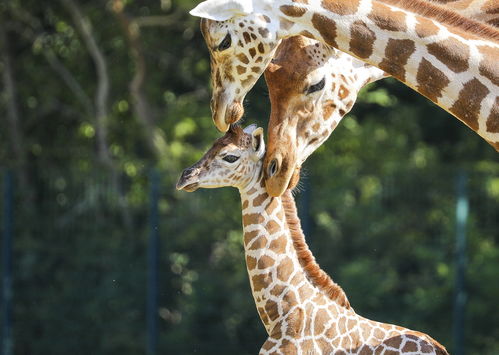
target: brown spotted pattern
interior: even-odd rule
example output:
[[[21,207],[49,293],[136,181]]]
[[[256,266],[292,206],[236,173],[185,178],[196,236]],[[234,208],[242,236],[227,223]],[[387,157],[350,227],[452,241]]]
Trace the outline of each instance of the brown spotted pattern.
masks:
[[[408,60],[414,52],[416,48],[414,41],[406,39],[398,40],[400,39],[389,39],[385,51],[385,55],[384,59],[380,63],[379,68],[387,72],[391,72],[393,76],[402,81],[406,80],[405,79],[406,65]]]
[[[201,30],[210,52],[211,75],[213,90],[211,104],[212,116],[215,124],[219,130],[224,132],[228,130],[229,124],[237,122],[244,114],[243,103],[245,95],[254,85],[265,69],[270,59],[266,54],[272,55],[279,41],[274,40],[270,32],[265,26],[271,22],[270,17],[263,15],[258,15],[248,19],[242,19],[236,23],[231,20],[219,22],[205,19],[201,20]],[[228,34],[231,38],[231,45],[226,49],[220,50],[219,46]],[[230,86],[230,91],[226,88]]]
[[[420,63],[418,68],[416,77],[417,81],[417,88],[419,92],[434,102],[437,102],[442,95],[443,90],[450,82],[449,78],[440,70],[434,66],[431,62],[424,58]]]
[[[374,66],[381,68],[439,105],[467,124],[469,117],[478,112],[478,125],[470,127],[494,146],[499,142],[499,135],[487,127],[496,127],[498,118],[493,103],[497,96],[499,76],[498,56],[499,46],[499,30],[483,24],[498,20],[497,1],[485,0],[461,0],[450,1],[434,0],[435,4],[428,0],[374,0],[358,1],[322,0],[311,3],[307,1],[279,0],[272,3],[273,7],[260,7],[257,14],[242,16],[218,23],[203,31],[212,52],[212,80],[215,85],[212,106],[214,122],[221,131],[227,128],[227,124],[238,120],[242,114],[242,99],[268,64],[280,39],[302,34],[340,49]],[[461,94],[465,84],[475,78],[490,91],[488,95],[477,112],[473,106],[468,112],[466,103],[457,102],[467,96]],[[229,29],[233,35],[234,50],[224,55],[213,50],[226,33]],[[460,106],[460,110],[450,108]],[[226,63],[232,61],[232,66]]]
[[[276,198],[268,195],[262,182],[262,160],[254,159],[255,144],[251,134],[234,127],[211,148],[199,162],[193,165],[199,169],[196,173],[199,187],[236,186],[241,193],[243,223],[245,256],[248,274],[257,311],[269,336],[260,350],[260,354],[325,354],[354,353],[375,354],[396,350],[399,355],[416,351],[421,354],[447,354],[444,347],[427,335],[393,325],[376,322],[357,315],[351,307],[342,289],[320,268],[307,245],[300,225],[294,200],[289,190],[281,197]],[[219,165],[216,157],[228,150],[240,154],[239,162],[231,167]],[[195,180],[192,176],[189,181],[184,181],[192,167],[182,174],[178,187]],[[229,178],[230,182],[224,183]]]

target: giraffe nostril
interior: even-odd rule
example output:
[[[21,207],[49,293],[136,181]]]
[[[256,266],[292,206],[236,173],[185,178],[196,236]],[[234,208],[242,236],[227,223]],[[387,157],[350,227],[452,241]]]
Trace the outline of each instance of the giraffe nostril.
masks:
[[[189,178],[192,173],[194,169],[192,168],[186,168],[182,173],[181,177],[182,179],[186,179]]]
[[[273,159],[270,163],[268,167],[268,176],[271,177],[275,175],[277,173],[278,169],[278,164],[277,159]]]

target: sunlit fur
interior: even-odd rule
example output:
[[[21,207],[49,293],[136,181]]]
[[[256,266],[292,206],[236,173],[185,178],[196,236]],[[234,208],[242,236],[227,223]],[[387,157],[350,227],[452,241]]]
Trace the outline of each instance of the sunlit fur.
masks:
[[[495,41],[499,41],[499,32],[492,26],[479,22],[480,17],[476,20],[468,18],[458,13],[459,8],[455,8],[450,4],[447,8],[441,4],[434,4],[429,1],[419,0],[379,0],[387,4],[402,8],[408,11],[412,11],[422,16],[430,18],[449,26],[460,29],[470,34],[473,34],[480,38],[489,39]],[[499,5],[495,10],[499,10]]]
[[[201,31],[209,50],[211,67],[211,80],[213,90],[211,104],[212,116],[215,126],[222,132],[228,131],[229,125],[238,121],[244,114],[243,102],[246,94],[254,85],[267,66],[279,42],[265,27],[268,25],[266,18],[259,15],[250,15],[244,18],[232,19],[225,21],[217,21],[202,19],[200,25]],[[232,39],[231,46],[224,50],[218,50],[219,45],[228,33]]]
[[[387,76],[383,71],[368,65],[348,55],[321,43],[301,36],[296,36],[284,40],[279,47],[273,60],[265,73],[271,104],[271,113],[269,123],[269,134],[267,151],[264,163],[267,191],[273,196],[280,196],[287,188],[293,188],[298,180],[302,163],[327,139],[343,117],[351,110],[361,88],[371,82]],[[310,94],[307,89],[321,80],[325,80],[324,88]],[[270,173],[272,163],[277,165],[275,174]]]
[[[234,33],[234,38],[246,48],[256,50],[259,41],[266,41],[257,35],[262,31],[271,36],[273,45],[281,39],[296,35],[304,35],[340,48],[386,71],[455,116],[499,150],[499,122],[496,99],[497,85],[497,72],[496,59],[498,30],[491,27],[463,17],[440,6],[417,0],[371,0],[344,2],[335,0],[313,1],[277,1],[271,2],[252,0],[254,13],[242,17],[239,13],[230,19],[228,29]],[[238,30],[238,25],[252,16],[267,16],[269,22],[260,22],[264,27],[254,28],[256,38],[246,36]],[[224,93],[214,95],[215,100],[226,100],[229,94],[234,95],[236,86],[222,80],[213,87],[223,87]],[[225,121],[221,120],[221,113],[228,105],[215,109],[213,116],[219,129],[227,128],[227,122],[232,122],[236,115],[223,116]],[[272,57],[272,53],[265,50],[259,55],[265,63]],[[208,31],[211,36],[222,38],[222,33],[216,29]],[[250,82],[255,81],[261,72],[258,66]],[[239,95],[244,96],[248,90],[239,85]],[[487,9],[494,11],[494,5],[487,4]],[[237,57],[232,55],[232,63],[238,63]],[[354,15],[343,16],[344,12]]]
[[[388,353],[409,354],[420,353],[438,355],[447,353],[444,347],[427,335],[398,326],[369,320],[355,313],[342,289],[320,268],[307,245],[300,225],[294,200],[289,190],[281,197],[270,197],[266,192],[261,175],[264,142],[262,129],[232,129],[218,141],[195,166],[198,170],[194,174],[192,167],[182,174],[177,187],[181,190],[196,180],[199,187],[234,186],[239,187],[242,203],[243,239],[247,269],[256,308],[269,336],[258,353],[262,355],[279,354],[331,354],[350,353],[371,354]],[[239,164],[222,165],[217,159],[228,150],[240,155]]]

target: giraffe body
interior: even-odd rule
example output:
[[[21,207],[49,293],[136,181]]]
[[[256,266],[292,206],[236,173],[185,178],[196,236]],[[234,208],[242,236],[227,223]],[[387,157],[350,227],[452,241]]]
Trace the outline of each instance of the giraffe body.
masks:
[[[223,1],[219,0],[207,0],[190,12],[194,15],[209,19],[202,21],[202,28],[212,56],[212,73],[218,73],[217,78],[213,83],[214,91],[212,108],[215,123],[221,131],[227,130],[228,124],[237,121],[242,114],[242,110],[228,110],[234,102],[240,103],[267,66],[280,40],[291,36],[302,35],[321,41],[383,70],[414,89],[454,115],[489,142],[499,149],[499,67],[497,63],[499,56],[499,30],[465,18],[440,6],[417,0],[361,0],[351,1],[329,0],[280,0],[276,1],[258,0]],[[226,34],[230,37],[232,44],[228,51],[215,45]],[[240,10],[230,13],[231,4],[239,2],[247,4],[245,13]],[[225,13],[220,11],[220,3],[225,7]]]
[[[260,354],[377,354],[381,353],[390,354],[447,354],[444,347],[427,335],[401,327],[369,320],[356,314],[350,305],[343,290],[318,266],[306,243],[301,229],[292,195],[288,190],[282,197],[272,197],[267,194],[262,179],[263,156],[265,151],[262,129],[249,126],[244,131],[239,127],[231,128],[226,135],[218,140],[199,162],[184,171],[176,188],[192,191],[200,187],[212,188],[232,185],[240,190],[242,204],[245,258],[252,291],[258,312],[269,336],[260,350]]]

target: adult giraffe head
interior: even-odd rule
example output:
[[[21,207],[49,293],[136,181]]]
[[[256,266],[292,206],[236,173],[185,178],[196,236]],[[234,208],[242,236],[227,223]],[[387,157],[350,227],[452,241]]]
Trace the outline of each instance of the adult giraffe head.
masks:
[[[302,163],[327,139],[345,114],[349,112],[356,100],[358,93],[362,87],[369,83],[387,76],[383,71],[367,64],[322,43],[302,36],[297,36],[283,40],[265,74],[271,103],[271,112],[268,131],[268,145],[263,167],[267,192],[272,196],[280,196],[286,189],[293,188],[298,181]]]
[[[214,188],[230,186],[242,189],[251,182],[260,177],[262,162],[265,151],[265,147],[263,129],[252,125],[248,126],[244,130],[238,126],[231,125],[229,129],[224,136],[218,139],[199,161],[192,166],[184,170],[176,186],[177,189],[191,192],[201,188]]]
[[[267,16],[255,11],[251,0],[237,0],[233,1],[221,0],[206,0],[190,11],[190,14],[202,18],[200,26],[210,53],[211,69],[211,75],[213,90],[211,102],[212,117],[215,125],[221,132],[226,132],[231,124],[237,122],[244,114],[243,101],[245,96],[263,73],[273,56],[279,42],[276,38],[277,30],[273,27],[278,26]]]

